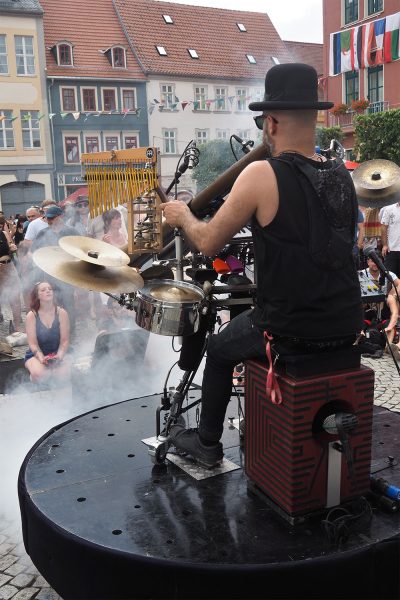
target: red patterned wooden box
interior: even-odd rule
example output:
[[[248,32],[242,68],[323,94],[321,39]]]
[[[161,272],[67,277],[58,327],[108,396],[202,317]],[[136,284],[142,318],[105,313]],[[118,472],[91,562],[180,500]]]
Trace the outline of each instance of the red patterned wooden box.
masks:
[[[363,366],[352,371],[342,371],[295,380],[285,375],[278,376],[283,398],[283,403],[278,406],[265,398],[266,366],[259,361],[247,361],[246,366],[245,415],[245,471],[252,483],[259,490],[290,515],[302,515],[320,510],[327,506],[327,489],[329,444],[336,439],[322,430],[322,423],[325,417],[333,412],[350,412],[356,415],[358,422],[357,427],[350,433],[350,441],[353,452],[355,477],[350,478],[344,454],[339,454],[340,488],[340,503],[363,494],[370,488],[370,467],[374,381],[374,371]]]

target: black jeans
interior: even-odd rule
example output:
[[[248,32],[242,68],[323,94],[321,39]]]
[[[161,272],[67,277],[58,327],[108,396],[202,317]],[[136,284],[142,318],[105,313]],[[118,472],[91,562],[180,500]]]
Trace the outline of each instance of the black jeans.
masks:
[[[232,393],[232,379],[234,366],[243,361],[251,358],[258,359],[266,359],[266,352],[263,332],[253,326],[250,316],[252,311],[248,310],[240,314],[221,330],[219,334],[210,337],[207,349],[207,355],[202,386],[202,404],[199,431],[200,435],[206,440],[217,442],[222,435],[226,409]]]
[[[385,263],[385,267],[390,271],[396,274],[397,277],[400,277],[400,251],[391,251],[386,254],[386,256],[384,262]]]

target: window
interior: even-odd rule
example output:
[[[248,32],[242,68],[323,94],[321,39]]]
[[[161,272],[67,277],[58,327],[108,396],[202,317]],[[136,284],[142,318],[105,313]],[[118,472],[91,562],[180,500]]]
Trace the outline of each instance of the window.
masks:
[[[119,148],[119,139],[117,135],[108,135],[104,137],[105,141],[105,150],[107,151],[118,150]]]
[[[165,23],[169,24],[173,24],[173,20],[171,16],[166,14],[164,15],[163,16]]]
[[[64,136],[65,163],[75,164],[80,162],[79,139],[77,136]]]
[[[228,139],[229,137],[229,130],[223,129],[225,130],[219,129],[217,129],[216,132],[216,138],[219,139]]]
[[[164,153],[167,154],[175,154],[177,153],[176,144],[176,131],[174,130],[163,130],[164,146]]]
[[[378,12],[383,11],[383,0],[368,0],[368,15],[371,15]]]
[[[124,136],[124,145],[125,149],[136,148],[138,148],[138,137],[136,136]]]
[[[82,110],[86,112],[96,111],[97,109],[96,92],[96,88],[82,88],[81,92],[82,96]]]
[[[72,66],[73,63],[72,58],[72,48],[70,44],[59,44],[58,47],[58,65],[63,66]]]
[[[248,31],[247,30],[244,24],[242,23],[237,23],[237,28],[238,26],[239,31],[244,32]]]
[[[105,87],[102,91],[103,95],[103,110],[105,111],[109,111],[116,110],[116,93],[115,89],[105,89]]]
[[[6,36],[4,35],[0,35],[0,74],[8,74],[8,59],[6,41]]]
[[[165,84],[161,85],[161,101],[164,106],[164,110],[165,109],[173,110],[176,106],[175,98],[174,93],[174,85],[168,84]]]
[[[345,104],[350,106],[353,100],[358,100],[359,96],[359,71],[352,71],[344,73],[345,81]]]
[[[0,118],[5,117],[0,120],[0,150],[13,149],[15,145],[14,140],[13,122],[11,121],[12,117],[12,110],[0,110]]]
[[[349,23],[351,23],[358,20],[359,16],[358,15],[358,0],[344,0],[344,23],[345,25]]]
[[[271,58],[274,64],[276,65],[280,64],[280,62],[278,58],[274,56],[271,56]]]
[[[112,50],[112,66],[116,68],[126,68],[126,53],[124,48],[120,47],[114,47]]]
[[[368,99],[372,105],[372,103],[381,102],[384,100],[383,79],[383,64],[378,66],[368,68]]]
[[[207,88],[202,86],[197,88],[197,85],[194,89],[194,109],[197,110],[205,110],[208,108],[206,103],[207,97]]]
[[[197,50],[192,49],[188,49],[189,55],[194,59],[198,59],[199,57],[197,52],[195,51]]]
[[[247,59],[249,63],[254,64],[256,64],[256,60],[254,56],[250,54],[246,54]]]
[[[63,112],[74,112],[77,110],[76,105],[76,92],[75,88],[61,88],[61,108]]]
[[[237,135],[244,140],[249,140],[251,136],[250,135],[250,130],[246,129],[248,130],[238,130]]]
[[[236,90],[237,110],[240,111],[246,111],[247,109],[247,100],[248,90],[244,88],[238,88]]]
[[[122,109],[126,111],[134,111],[136,108],[135,90],[133,89],[123,89],[122,92]]]
[[[35,73],[34,55],[33,46],[33,36],[15,36],[15,49],[16,55],[17,75],[34,75]]]
[[[99,152],[100,147],[99,146],[99,138],[96,136],[89,136],[85,137],[85,148],[87,153],[98,152]]]
[[[41,147],[40,136],[40,131],[39,110],[28,111],[24,110],[20,112],[22,132],[23,146],[24,149],[33,149]]]
[[[264,97],[264,90],[261,88],[257,88],[253,90],[252,100],[256,102],[262,101]]]
[[[167,56],[167,52],[165,48],[162,46],[156,46],[156,48],[160,56]]]
[[[215,103],[215,110],[222,111],[226,111],[227,109],[227,105],[226,101],[227,97],[227,88],[216,88],[215,91],[216,100]]]
[[[198,144],[202,144],[207,142],[209,138],[209,134],[207,129],[203,130],[198,129],[195,131],[196,141]]]

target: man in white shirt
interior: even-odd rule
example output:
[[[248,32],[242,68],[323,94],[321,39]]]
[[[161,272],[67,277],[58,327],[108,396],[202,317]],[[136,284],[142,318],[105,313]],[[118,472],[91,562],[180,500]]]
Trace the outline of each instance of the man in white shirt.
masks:
[[[395,204],[385,207],[381,213],[382,233],[382,254],[385,259],[385,265],[388,270],[400,275],[400,203],[395,203]]]
[[[23,242],[25,246],[31,246],[32,243],[36,238],[39,232],[43,229],[47,228],[48,224],[43,215],[41,218],[36,218],[30,222],[27,228]],[[44,200],[41,205],[42,210],[52,205],[56,205],[56,201],[48,199],[50,200]]]

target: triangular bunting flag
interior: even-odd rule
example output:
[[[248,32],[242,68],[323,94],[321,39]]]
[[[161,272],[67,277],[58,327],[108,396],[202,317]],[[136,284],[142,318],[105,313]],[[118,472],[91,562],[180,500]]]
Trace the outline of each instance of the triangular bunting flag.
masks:
[[[19,116],[13,116],[15,117],[11,117],[10,120],[11,122],[19,118],[17,117]]]
[[[148,111],[150,115],[153,113],[155,106],[154,104],[150,104],[148,108]]]
[[[161,102],[159,100],[155,99],[153,99],[153,101],[155,104],[159,104]]]
[[[76,120],[79,119],[80,115],[80,112],[73,112],[72,114],[74,119]]]
[[[23,119],[21,120],[25,122],[30,120],[31,118],[31,114],[29,113],[23,116],[25,117],[21,118]]]
[[[137,116],[137,118],[139,118],[141,113],[142,109],[141,107],[138,107],[135,112]]]
[[[188,101],[183,101],[181,102],[182,110],[184,110],[189,103]]]
[[[56,117],[56,113],[49,113],[49,119],[52,120],[55,115]]]
[[[37,119],[39,121],[45,117],[45,114],[40,114]]]
[[[3,115],[0,115],[0,122],[5,120],[7,118]]]
[[[60,113],[61,118],[63,119],[70,113]]]

